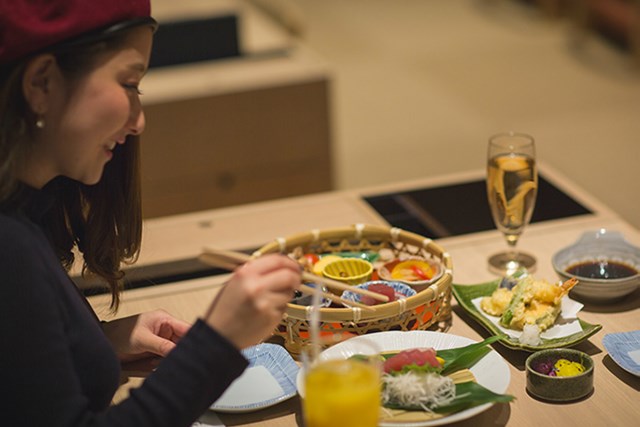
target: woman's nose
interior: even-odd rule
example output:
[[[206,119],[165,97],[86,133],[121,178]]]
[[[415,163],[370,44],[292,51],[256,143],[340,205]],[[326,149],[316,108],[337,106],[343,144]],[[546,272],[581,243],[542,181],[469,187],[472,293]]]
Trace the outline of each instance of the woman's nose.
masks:
[[[146,123],[145,118],[144,112],[143,112],[142,108],[138,108],[137,113],[132,114],[130,125],[130,132],[135,135],[140,135],[144,131]]]

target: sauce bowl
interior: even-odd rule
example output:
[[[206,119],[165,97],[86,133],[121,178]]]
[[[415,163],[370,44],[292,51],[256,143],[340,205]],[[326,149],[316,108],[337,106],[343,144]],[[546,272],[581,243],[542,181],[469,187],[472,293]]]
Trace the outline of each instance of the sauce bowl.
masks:
[[[621,233],[604,229],[586,232],[575,243],[557,252],[552,258],[553,267],[558,275],[564,280],[574,277],[578,278],[579,284],[572,289],[571,294],[598,302],[606,302],[621,298],[634,292],[640,284],[640,248],[632,245],[626,241]]]

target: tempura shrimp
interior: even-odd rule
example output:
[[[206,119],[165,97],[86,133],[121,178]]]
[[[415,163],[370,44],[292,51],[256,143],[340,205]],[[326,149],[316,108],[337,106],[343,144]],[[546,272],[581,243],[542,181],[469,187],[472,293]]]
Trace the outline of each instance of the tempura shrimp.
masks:
[[[543,331],[553,326],[561,310],[561,299],[579,282],[574,277],[560,285],[552,284],[543,280],[535,280],[531,275],[519,280],[514,289],[498,288],[491,296],[485,297],[481,300],[481,309],[490,315],[500,316],[500,324],[512,329],[521,330],[528,324],[535,324]]]

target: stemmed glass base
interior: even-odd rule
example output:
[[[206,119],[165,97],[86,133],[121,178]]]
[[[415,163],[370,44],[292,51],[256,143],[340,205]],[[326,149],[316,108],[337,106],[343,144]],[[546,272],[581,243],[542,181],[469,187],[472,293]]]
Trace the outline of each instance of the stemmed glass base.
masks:
[[[509,275],[522,268],[526,269],[528,272],[533,273],[536,267],[536,258],[526,253],[518,252],[502,252],[492,255],[489,259],[489,270],[492,272],[501,276]]]

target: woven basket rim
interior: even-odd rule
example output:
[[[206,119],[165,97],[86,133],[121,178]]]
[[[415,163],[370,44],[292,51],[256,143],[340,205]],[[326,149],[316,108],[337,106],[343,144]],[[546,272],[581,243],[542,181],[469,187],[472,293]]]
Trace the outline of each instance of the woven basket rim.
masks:
[[[437,279],[426,288],[405,299],[371,306],[372,310],[363,310],[357,307],[347,308],[326,307],[319,309],[322,321],[367,321],[396,316],[434,300],[452,284],[452,262],[450,254],[431,239],[396,227],[389,227],[367,224],[355,224],[348,227],[331,228],[322,230],[316,229],[286,237],[279,237],[268,243],[253,253],[254,257],[276,252],[286,253],[295,248],[305,244],[317,244],[326,239],[356,239],[360,240],[376,238],[382,240],[407,244],[426,251],[432,256],[438,259],[442,266],[443,272]],[[287,316],[301,320],[308,319],[313,309],[309,306],[305,306],[289,303],[286,312]]]

